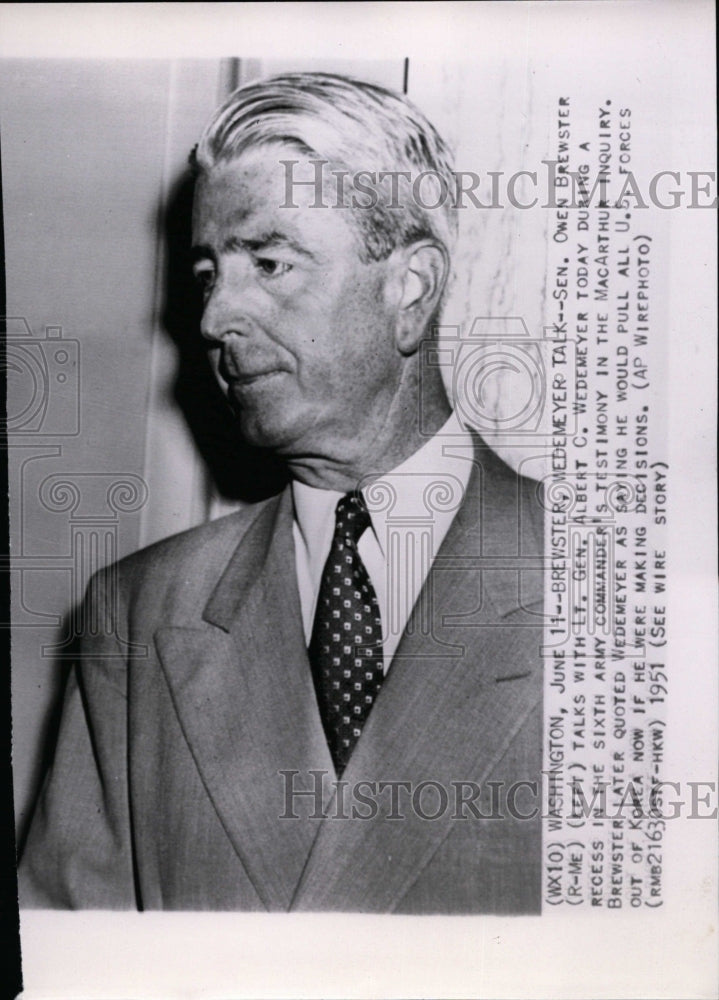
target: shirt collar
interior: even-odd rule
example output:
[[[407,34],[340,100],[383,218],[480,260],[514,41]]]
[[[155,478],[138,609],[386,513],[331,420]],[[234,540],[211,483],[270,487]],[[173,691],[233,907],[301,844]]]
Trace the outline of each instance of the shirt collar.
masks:
[[[381,549],[386,558],[386,543],[390,522],[393,532],[415,531],[419,525],[432,525],[434,556],[463,498],[472,468],[473,438],[453,411],[443,426],[418,450],[392,471],[381,476],[362,491],[372,518],[373,528]]]
[[[392,471],[384,474],[361,491],[371,515],[373,531],[384,554],[388,518],[392,518],[393,528],[406,522],[409,528],[416,519],[430,520],[435,526],[435,539],[441,540],[463,496],[471,472],[472,436],[453,411],[443,426],[426,443]],[[292,485],[295,519],[311,561],[314,554],[324,552],[334,530],[334,514],[337,502],[344,494],[338,491],[321,489],[293,480]],[[436,485],[449,485],[457,502],[445,502],[439,510],[429,503],[427,490]]]

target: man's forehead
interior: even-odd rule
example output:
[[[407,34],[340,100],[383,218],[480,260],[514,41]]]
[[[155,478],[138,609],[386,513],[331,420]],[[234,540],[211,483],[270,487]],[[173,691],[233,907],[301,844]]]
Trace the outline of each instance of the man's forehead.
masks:
[[[235,196],[251,203],[266,203],[269,195],[274,195],[270,204],[290,208],[296,204],[312,203],[316,201],[316,188],[335,183],[336,177],[329,164],[316,154],[307,154],[290,145],[274,144],[252,147],[231,159],[221,161],[200,175],[199,184],[202,194],[219,197]]]
[[[243,237],[260,239],[270,233],[300,240],[351,227],[347,212],[331,212],[332,199],[322,197],[327,181],[332,175],[327,166],[318,166],[319,157],[302,152],[291,146],[279,144],[250,148],[233,159],[220,162],[200,175],[196,189],[194,219],[195,228],[243,229]]]

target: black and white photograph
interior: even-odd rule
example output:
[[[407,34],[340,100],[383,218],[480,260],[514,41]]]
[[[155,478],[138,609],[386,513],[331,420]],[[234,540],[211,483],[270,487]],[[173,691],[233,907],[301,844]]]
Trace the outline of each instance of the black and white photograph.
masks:
[[[180,996],[710,996],[716,987],[717,819],[716,532],[716,129],[712,6],[611,0],[603,3],[373,4],[2,4],[0,127],[5,268],[5,347],[14,826],[24,997]]]

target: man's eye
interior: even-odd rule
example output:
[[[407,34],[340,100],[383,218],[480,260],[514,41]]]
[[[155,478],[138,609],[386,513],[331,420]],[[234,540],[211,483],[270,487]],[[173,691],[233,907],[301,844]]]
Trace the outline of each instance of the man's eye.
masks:
[[[213,268],[205,267],[199,267],[194,269],[194,278],[197,284],[203,292],[208,292],[214,283],[215,273]]]
[[[291,264],[270,258],[255,258],[255,266],[264,274],[271,277],[276,277],[289,272],[292,268]]]

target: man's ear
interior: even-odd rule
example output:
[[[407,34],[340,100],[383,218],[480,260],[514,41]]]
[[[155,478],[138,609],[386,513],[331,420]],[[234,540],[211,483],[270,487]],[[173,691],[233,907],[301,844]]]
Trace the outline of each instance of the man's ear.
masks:
[[[428,324],[437,310],[449,273],[449,257],[442,243],[427,239],[416,242],[400,250],[398,262],[400,286],[396,330],[396,342],[401,354],[409,355],[417,351],[422,340],[425,336]]]

